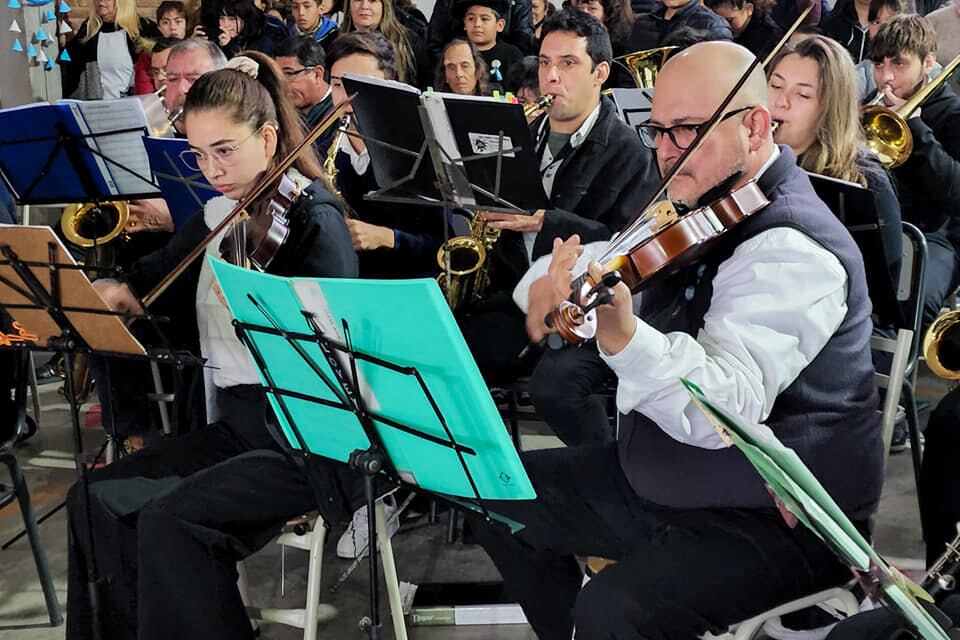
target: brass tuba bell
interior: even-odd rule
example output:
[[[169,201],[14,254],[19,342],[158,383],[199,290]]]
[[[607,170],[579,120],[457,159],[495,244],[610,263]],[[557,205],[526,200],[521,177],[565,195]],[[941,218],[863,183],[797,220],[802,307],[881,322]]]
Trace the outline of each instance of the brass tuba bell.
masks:
[[[924,336],[922,350],[927,365],[934,374],[947,380],[960,380],[960,311],[954,310],[943,314],[934,320]]]
[[[669,46],[638,51],[614,58],[614,62],[620,65],[628,70],[637,88],[650,89],[654,87],[656,76],[672,51],[678,47]]]
[[[918,90],[913,96],[897,109],[892,109],[881,104],[868,104],[861,111],[861,124],[864,130],[867,146],[888,169],[896,168],[908,159],[913,149],[913,138],[906,121],[936,89],[949,80],[960,64],[960,54],[943,67],[940,74]]]
[[[65,208],[60,219],[60,225],[66,239],[75,245],[86,248],[105,245],[122,234],[129,218],[129,212],[128,203],[123,201],[110,201],[101,203],[74,204]]]

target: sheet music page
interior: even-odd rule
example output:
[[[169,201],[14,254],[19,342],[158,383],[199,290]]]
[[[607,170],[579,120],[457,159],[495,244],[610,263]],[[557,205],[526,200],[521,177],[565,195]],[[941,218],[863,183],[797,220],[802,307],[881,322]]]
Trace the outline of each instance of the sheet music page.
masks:
[[[98,163],[103,163],[108,176],[108,183],[114,185],[117,195],[159,193],[158,187],[148,180],[151,176],[149,160],[141,138],[149,132],[149,125],[142,103],[136,98],[131,97],[109,100],[75,102],[91,135],[127,129],[138,129],[126,133],[104,136],[93,139],[98,149],[109,161],[98,157]]]
[[[313,314],[315,321],[326,337],[341,343],[345,342],[338,325],[330,310],[327,300],[320,286],[316,281],[298,279],[291,282],[292,286],[301,303],[303,309]],[[375,395],[358,366],[357,375],[357,382],[361,397],[367,409],[373,411],[378,411],[381,407]],[[351,366],[349,357],[343,351],[335,350],[336,356],[347,375],[351,376]]]
[[[111,174],[107,168],[105,160],[94,152],[90,154],[97,169],[100,177],[105,183],[108,191],[111,196],[115,196],[119,194],[119,190]],[[89,136],[92,131],[86,120],[80,107],[81,101],[69,100],[64,102],[69,106],[82,135]],[[100,149],[95,138],[86,138],[87,146],[93,149]]]
[[[442,160],[448,179],[453,187],[454,194],[461,204],[470,205],[476,204],[476,200],[469,182],[466,177],[464,165],[460,158],[464,155],[472,155],[468,149],[463,155],[458,147],[450,121],[441,94],[422,94],[421,101],[424,106],[438,145],[442,151]]]

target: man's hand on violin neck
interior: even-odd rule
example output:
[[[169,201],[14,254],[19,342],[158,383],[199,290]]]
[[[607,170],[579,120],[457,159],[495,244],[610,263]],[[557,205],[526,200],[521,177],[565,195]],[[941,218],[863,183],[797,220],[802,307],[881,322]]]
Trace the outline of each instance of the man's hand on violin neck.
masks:
[[[597,307],[597,332],[596,337],[600,350],[607,355],[615,355],[624,349],[633,337],[636,330],[636,324],[637,320],[633,313],[632,296],[630,290],[624,283],[620,282],[612,288],[615,297],[611,303]],[[600,282],[603,278],[604,273],[600,265],[595,262],[591,262],[588,268],[591,279],[595,282]]]

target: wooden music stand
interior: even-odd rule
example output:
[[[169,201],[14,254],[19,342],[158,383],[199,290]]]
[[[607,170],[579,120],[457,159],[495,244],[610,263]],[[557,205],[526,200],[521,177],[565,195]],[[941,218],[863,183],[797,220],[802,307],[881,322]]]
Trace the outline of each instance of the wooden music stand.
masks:
[[[76,396],[76,381],[74,377],[74,358],[79,353],[96,353],[133,357],[147,357],[147,352],[129,331],[121,318],[126,315],[111,310],[93,287],[83,270],[73,259],[50,228],[1,225],[0,230],[0,309],[5,309],[14,319],[13,334],[0,333],[0,348],[14,348],[53,351],[62,354],[64,360],[66,397],[69,405],[75,445],[75,462],[85,493],[87,534],[92,547],[94,543],[90,516],[86,461],[84,457],[80,423],[80,408]],[[96,566],[96,554],[91,548],[88,580],[94,614],[95,633],[99,638],[98,592],[100,580]]]

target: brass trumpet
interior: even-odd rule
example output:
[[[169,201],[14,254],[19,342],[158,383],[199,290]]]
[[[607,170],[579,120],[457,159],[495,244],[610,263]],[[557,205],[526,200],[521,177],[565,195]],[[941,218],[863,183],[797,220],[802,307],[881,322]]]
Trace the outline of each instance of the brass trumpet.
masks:
[[[948,380],[960,380],[960,311],[954,310],[943,314],[934,320],[924,336],[922,347],[922,351],[927,364],[931,371],[938,376]]]
[[[122,234],[129,218],[129,207],[126,201],[109,201],[101,203],[72,204],[65,208],[60,219],[60,226],[66,239],[75,245],[85,248],[105,245]]]
[[[669,46],[638,51],[614,58],[614,62],[628,70],[637,87],[649,89],[654,87],[655,79],[671,52],[678,48],[674,46]]]
[[[913,149],[913,138],[906,121],[934,91],[950,79],[960,64],[960,54],[943,67],[940,74],[918,90],[913,96],[897,109],[892,109],[881,104],[870,103],[863,108],[861,114],[861,123],[863,127],[867,145],[877,156],[884,165],[891,169],[899,166],[908,159]],[[877,99],[882,100],[882,94]]]
[[[167,86],[165,85],[153,93],[134,96],[142,103],[150,129],[151,137],[174,137],[173,124],[182,116],[183,110],[182,106],[171,114],[165,101],[164,96]]]

